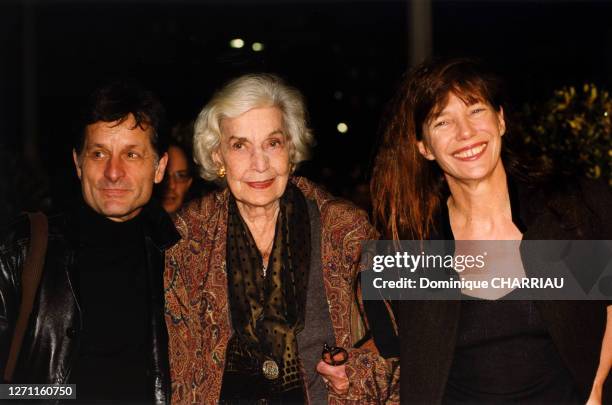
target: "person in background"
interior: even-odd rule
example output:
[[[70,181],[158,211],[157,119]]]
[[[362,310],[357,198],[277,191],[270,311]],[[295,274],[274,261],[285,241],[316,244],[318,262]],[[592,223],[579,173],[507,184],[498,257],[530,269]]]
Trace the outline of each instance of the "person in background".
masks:
[[[169,213],[174,213],[187,201],[188,194],[193,181],[193,163],[185,150],[179,145],[175,143],[171,143],[168,148],[168,161],[164,181],[162,184],[161,201],[163,208]]]
[[[466,59],[452,59],[423,64],[406,74],[395,98],[376,159],[371,184],[375,222],[386,239],[424,240],[429,239],[482,241],[493,240],[517,241],[559,239],[612,240],[612,197],[609,189],[585,180],[553,182],[535,174],[526,164],[525,159],[508,149],[509,141],[518,134],[509,131],[509,119],[503,104],[500,80],[477,63]],[[612,307],[603,301],[536,301],[480,298],[475,300],[431,301],[401,301],[397,313],[402,364],[401,403],[453,404],[457,403],[600,404],[612,401],[609,373],[612,363]],[[518,257],[514,270],[523,276],[533,270],[522,262],[518,249],[510,257]]]
[[[15,145],[9,145],[0,141],[0,226],[5,225],[11,220],[21,213],[26,212],[48,211],[51,204],[51,200],[49,194],[49,181],[41,172],[41,170],[36,170],[29,164],[25,160],[21,152],[17,149]]]
[[[74,144],[73,159],[81,187],[81,196],[70,211],[48,217],[48,241],[43,270],[19,352],[14,358],[9,355],[22,299],[22,273],[31,235],[28,215],[21,215],[0,232],[0,376],[5,381],[22,384],[76,384],[76,404],[104,403],[125,404],[170,404],[170,392],[167,330],[165,326],[162,277],[165,251],[181,238],[166,212],[151,197],[154,184],[162,181],[167,160],[162,129],[164,110],[157,98],[149,91],[130,83],[114,82],[95,91],[84,110]]]
[[[358,273],[362,241],[378,238],[365,213],[348,202],[335,198],[305,178],[294,176],[295,168],[307,158],[313,139],[306,122],[306,109],[301,94],[274,75],[245,75],[234,80],[219,90],[201,112],[196,122],[194,148],[202,177],[222,183],[222,189],[190,203],[176,213],[175,223],[183,238],[168,254],[166,262],[166,319],[169,332],[174,404],[297,403],[352,403],[367,404],[398,403],[399,366],[396,358],[387,360],[368,349],[355,347],[365,334],[363,318],[354,291]],[[340,347],[338,363],[321,359],[325,344]]]

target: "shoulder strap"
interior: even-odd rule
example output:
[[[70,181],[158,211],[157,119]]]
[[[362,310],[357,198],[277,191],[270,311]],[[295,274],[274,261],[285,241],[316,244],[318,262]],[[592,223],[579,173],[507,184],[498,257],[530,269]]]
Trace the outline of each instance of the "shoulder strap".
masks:
[[[28,214],[30,222],[30,240],[29,247],[22,272],[21,286],[22,292],[20,307],[11,344],[4,375],[4,381],[11,381],[30,316],[41,277],[43,271],[48,239],[48,224],[47,217],[41,212]]]
[[[399,357],[399,350],[398,327],[391,303],[387,300],[362,300],[361,279],[361,273],[359,273],[355,284],[355,296],[360,315],[365,325],[366,331],[362,338],[354,344],[354,348],[366,348],[380,355],[385,358],[395,357]]]

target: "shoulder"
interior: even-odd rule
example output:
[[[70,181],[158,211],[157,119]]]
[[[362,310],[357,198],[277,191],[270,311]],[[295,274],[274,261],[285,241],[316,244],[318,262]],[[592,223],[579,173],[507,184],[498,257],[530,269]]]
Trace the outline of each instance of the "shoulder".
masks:
[[[217,222],[220,217],[227,213],[228,190],[221,190],[212,192],[200,198],[192,200],[172,216],[174,223],[182,238],[187,239],[195,237],[203,231],[205,227],[216,221]]]
[[[366,239],[373,238],[375,233],[374,229],[370,224],[368,216],[366,212],[349,201],[336,197],[332,195],[321,187],[310,181],[304,178],[297,177],[292,180],[296,186],[300,189],[306,198],[315,202],[320,212],[321,224],[322,230],[331,232],[338,237],[343,237],[347,234],[351,234],[361,239]]]
[[[582,179],[573,185],[572,192],[568,193],[571,197],[567,203],[568,209],[573,209],[575,212],[575,222],[583,225],[585,236],[594,239],[612,239],[612,215],[610,214],[612,210],[612,188],[602,181],[598,181],[586,179]]]
[[[28,242],[29,242],[30,230],[29,220],[27,214],[21,214],[3,224],[0,230],[0,253],[4,254],[18,247],[27,246]]]
[[[547,206],[551,209],[565,211],[569,210],[590,211],[594,214],[600,216],[607,210],[612,209],[612,196],[610,188],[603,182],[583,178],[579,179],[571,178],[560,178],[555,183],[542,187],[542,194],[549,197]]]
[[[602,216],[604,215],[609,217],[612,206],[612,188],[603,181],[596,181],[585,179],[578,183],[578,187],[577,194],[584,197],[585,204],[598,215]]]
[[[532,215],[546,216],[558,223],[563,230],[576,229],[576,237],[594,239],[612,239],[612,217],[609,213],[612,209],[612,189],[605,182],[582,178],[562,177],[556,177],[546,182],[529,185],[523,194],[527,197],[521,199],[521,204],[526,203],[528,208]]]
[[[16,216],[4,224],[0,228],[0,244],[3,245],[13,243],[29,242],[30,234],[30,221],[28,213],[23,213]],[[70,216],[63,212],[61,213],[57,213],[45,214],[48,222],[48,234],[50,238],[55,238],[64,236],[67,228],[69,226]]]
[[[25,255],[29,246],[31,233],[29,216],[26,212],[15,217],[0,227],[0,255],[7,260],[13,260],[18,257],[21,257]],[[69,216],[63,213],[47,214],[48,228],[47,239],[54,242],[54,246],[71,246],[66,244],[67,237],[66,230],[69,225]]]
[[[342,199],[331,200],[321,208],[321,223],[323,228],[338,230],[344,229],[347,233],[353,231],[360,231],[363,233],[369,233],[371,227],[367,213],[350,202]]]

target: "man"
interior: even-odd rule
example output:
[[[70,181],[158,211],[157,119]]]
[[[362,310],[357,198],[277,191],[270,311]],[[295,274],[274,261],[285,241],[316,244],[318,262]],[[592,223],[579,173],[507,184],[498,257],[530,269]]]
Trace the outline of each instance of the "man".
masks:
[[[77,403],[88,403],[98,400],[108,400],[114,403],[169,403],[170,399],[167,341],[163,304],[163,276],[164,251],[178,241],[179,236],[167,215],[160,206],[150,199],[154,183],[161,183],[167,161],[159,133],[164,109],[150,92],[125,83],[114,83],[96,91],[89,102],[72,155],[81,185],[82,199],[69,213],[49,217],[48,245],[44,269],[12,379],[16,383],[76,384]],[[0,241],[0,371],[4,376],[4,369],[21,298],[20,276],[29,236],[27,216],[23,216],[11,225]]]

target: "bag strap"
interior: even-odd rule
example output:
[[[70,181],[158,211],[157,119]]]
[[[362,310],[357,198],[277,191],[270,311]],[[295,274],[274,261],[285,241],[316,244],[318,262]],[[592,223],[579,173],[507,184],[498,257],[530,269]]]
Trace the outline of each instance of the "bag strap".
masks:
[[[399,357],[399,350],[398,327],[391,304],[388,300],[371,300],[366,302],[361,299],[362,295],[362,290],[361,285],[362,281],[360,272],[357,277],[355,284],[354,293],[358,308],[365,325],[366,330],[364,335],[353,347],[358,348],[362,347],[374,352],[385,358],[395,357]]]
[[[43,270],[48,240],[48,221],[46,215],[40,212],[35,213],[28,213],[30,224],[30,240],[28,250],[22,271],[21,285],[22,293],[20,307],[11,344],[4,375],[4,380],[8,382],[12,381],[13,374],[31,313]]]

